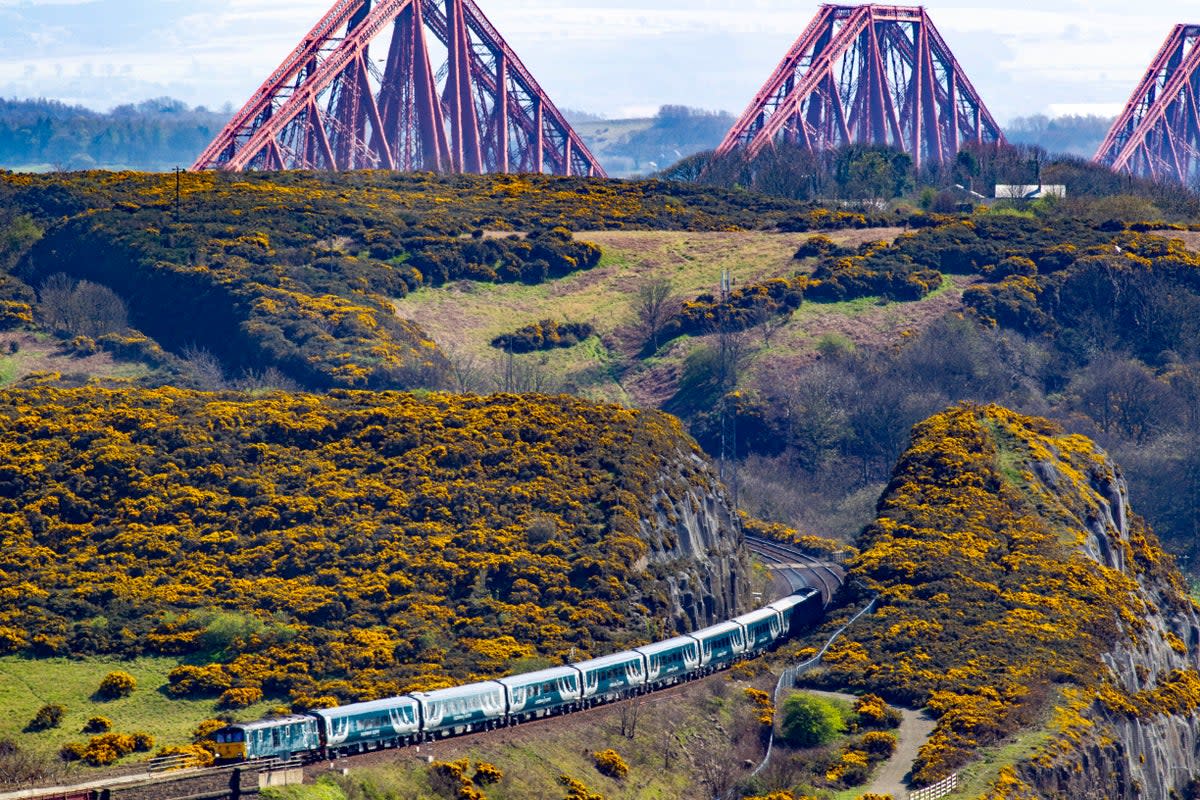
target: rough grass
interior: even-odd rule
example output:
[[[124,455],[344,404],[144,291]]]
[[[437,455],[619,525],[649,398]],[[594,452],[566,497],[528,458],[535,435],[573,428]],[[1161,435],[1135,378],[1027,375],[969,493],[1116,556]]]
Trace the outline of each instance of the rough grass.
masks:
[[[682,338],[646,362],[634,363],[622,333],[634,319],[636,289],[650,278],[670,278],[678,295],[686,299],[718,290],[723,270],[728,270],[735,284],[794,273],[806,267],[792,258],[795,250],[812,235],[764,232],[689,232],[605,231],[579,233],[578,238],[598,243],[605,253],[597,268],[536,286],[478,284],[465,281],[442,287],[422,289],[395,303],[399,315],[417,323],[456,360],[470,362],[483,390],[495,390],[504,360],[489,344],[492,338],[545,318],[593,324],[599,338],[565,350],[516,357],[536,365],[546,375],[549,389],[574,392],[597,400],[656,404],[668,396],[677,370],[698,341]],[[961,290],[971,279],[953,277],[927,299],[914,303],[886,303],[873,298],[830,304],[806,303],[758,355],[772,361],[798,364],[815,357],[815,344],[826,334],[843,335],[856,346],[890,342],[961,305]],[[834,232],[831,238],[849,245],[896,237],[899,228]],[[756,348],[765,343],[753,333]]]
[[[115,360],[110,354],[101,352],[90,356],[80,357],[65,352],[59,340],[45,334],[36,334],[25,331],[0,332],[0,386],[10,385],[33,373],[58,372],[65,376],[73,375],[112,380],[134,380],[150,373],[150,368],[142,363]],[[16,352],[11,352],[10,347],[15,342],[18,348]]]
[[[175,658],[149,657],[126,661],[106,659],[73,660],[64,658],[34,659],[6,656],[0,660],[0,739],[11,739],[24,749],[44,753],[54,753],[67,741],[85,741],[90,737],[80,731],[88,718],[101,714],[113,720],[113,731],[124,733],[147,732],[155,738],[156,747],[190,742],[191,732],[200,721],[213,717],[217,712],[214,700],[178,700],[166,695],[167,673],[180,662]],[[122,670],[134,676],[138,686],[130,697],[109,701],[96,701],[92,696],[105,675],[112,670]],[[46,703],[58,703],[66,706],[67,712],[60,727],[36,733],[27,733],[22,730],[39,708]],[[265,702],[236,713],[238,719],[255,719],[263,716],[273,703]]]

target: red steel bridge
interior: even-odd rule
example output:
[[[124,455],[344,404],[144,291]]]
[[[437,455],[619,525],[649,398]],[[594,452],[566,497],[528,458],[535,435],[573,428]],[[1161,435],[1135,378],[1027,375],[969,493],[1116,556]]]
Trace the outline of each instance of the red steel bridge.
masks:
[[[1109,167],[1116,171],[1159,180],[1173,181],[1194,187],[1200,184],[1200,69],[1200,25],[1180,24],[1173,29],[1133,93],[1125,109],[1117,119],[1094,158],[1095,162]]]
[[[605,171],[473,0],[337,0],[194,163],[192,170],[306,169],[337,170],[372,168],[462,173],[523,172],[604,177]]]
[[[740,149],[751,158],[780,139],[816,151],[852,144],[875,144],[900,148],[911,155],[916,165],[953,160],[965,143],[1003,142],[1002,132],[923,8],[873,5],[823,5],[717,149],[718,157]]]

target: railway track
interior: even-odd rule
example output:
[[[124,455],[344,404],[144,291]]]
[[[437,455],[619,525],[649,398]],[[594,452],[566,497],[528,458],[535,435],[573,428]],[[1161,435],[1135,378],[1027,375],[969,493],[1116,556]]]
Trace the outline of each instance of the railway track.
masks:
[[[822,560],[782,543],[751,535],[745,535],[746,546],[776,571],[794,590],[807,587],[816,588],[821,592],[824,606],[829,607],[845,580],[845,571],[842,566]]]
[[[790,591],[806,588],[817,588],[821,593],[824,606],[828,607],[844,582],[844,570],[840,565],[828,563],[782,543],[753,536],[745,536],[746,546],[770,565],[789,587]],[[33,800],[94,800],[121,783],[121,778],[100,779],[90,785],[71,787],[44,787],[0,796]],[[709,676],[698,676],[675,685],[647,693],[646,697],[661,698],[685,691],[692,682],[706,680]],[[338,762],[359,763],[373,755],[377,758],[391,749],[380,749],[338,758]],[[184,775],[167,773],[156,775],[136,775],[132,781],[152,783],[157,781],[176,780]],[[480,731],[454,737],[446,741],[460,742],[495,733],[495,731]],[[560,714],[522,723],[520,727],[551,723]],[[593,708],[573,712],[571,716],[587,716],[591,712],[600,713],[607,703]],[[328,769],[328,762],[315,762],[307,766],[306,771]],[[193,771],[198,774],[214,771],[228,771],[234,767],[217,767]],[[419,745],[413,752],[421,753]]]

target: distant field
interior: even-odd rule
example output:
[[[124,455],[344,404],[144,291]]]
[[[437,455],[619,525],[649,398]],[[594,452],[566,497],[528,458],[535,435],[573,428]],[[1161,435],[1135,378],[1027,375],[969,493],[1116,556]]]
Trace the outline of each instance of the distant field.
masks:
[[[30,659],[8,656],[0,660],[0,739],[13,739],[20,747],[51,754],[68,741],[86,741],[90,735],[80,733],[84,724],[91,716],[104,715],[114,722],[113,730],[121,733],[146,732],[155,738],[156,746],[190,742],[192,729],[201,721],[217,714],[214,700],[176,700],[165,693],[168,672],[180,663],[176,658],[149,657],[126,661],[102,659],[70,660],[64,658]],[[134,676],[138,687],[130,697],[112,701],[94,701],[92,697],[103,677],[112,670],[122,670]],[[22,730],[41,706],[48,703],[58,703],[66,706],[67,712],[61,727],[38,733],[26,733]],[[258,719],[272,706],[270,702],[237,712],[239,719]]]
[[[762,232],[668,232],[608,231],[577,234],[600,245],[605,253],[597,268],[535,286],[462,283],[420,290],[395,304],[399,315],[415,321],[459,361],[470,360],[485,389],[492,389],[504,363],[500,353],[489,345],[492,338],[545,318],[593,324],[599,336],[569,349],[516,357],[538,364],[548,377],[548,388],[568,390],[595,399],[657,406],[670,392],[677,369],[696,341],[685,336],[645,363],[633,363],[621,331],[632,322],[636,288],[651,277],[669,276],[678,294],[686,299],[718,290],[722,270],[728,269],[736,284],[794,273],[799,266],[792,254],[811,235]],[[839,304],[807,303],[754,359],[792,362],[812,360],[817,342],[826,335],[840,335],[856,345],[892,341],[904,331],[919,330],[929,321],[958,306],[966,280],[955,278],[927,299],[914,303],[883,303],[872,298]],[[846,243],[893,238],[902,231],[890,228],[836,232],[831,238]]]
[[[64,352],[62,342],[47,335],[20,331],[0,332],[0,387],[7,386],[33,373],[44,372],[59,372],[65,377],[76,375],[82,380],[93,378],[103,378],[113,380],[132,380],[147,374],[150,368],[141,362],[116,361],[111,354],[101,352],[84,358]]]

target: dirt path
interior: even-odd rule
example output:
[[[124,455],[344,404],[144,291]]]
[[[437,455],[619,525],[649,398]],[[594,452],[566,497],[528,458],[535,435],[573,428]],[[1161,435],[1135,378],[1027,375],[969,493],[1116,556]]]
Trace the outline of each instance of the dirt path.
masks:
[[[891,796],[897,800],[902,800],[909,795],[905,779],[911,769],[920,748],[928,739],[935,727],[935,721],[922,711],[898,708],[902,715],[902,722],[898,730],[898,746],[893,756],[880,767],[870,784],[860,788],[862,793],[872,793]],[[853,702],[858,699],[854,695],[805,689],[807,693],[823,697]]]

